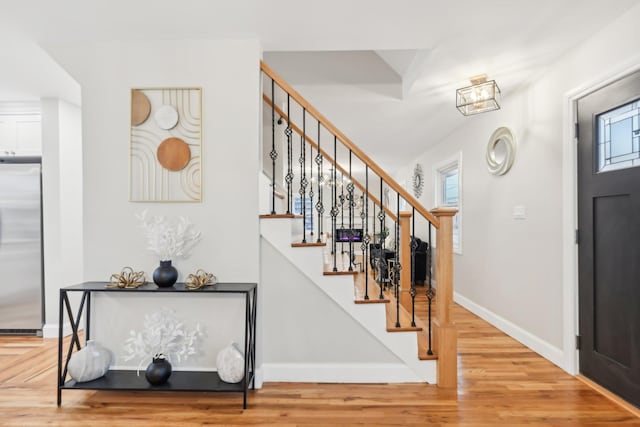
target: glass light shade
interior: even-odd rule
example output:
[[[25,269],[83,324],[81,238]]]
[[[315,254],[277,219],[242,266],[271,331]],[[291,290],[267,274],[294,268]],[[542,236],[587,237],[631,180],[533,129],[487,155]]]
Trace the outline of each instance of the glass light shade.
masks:
[[[464,116],[500,109],[500,98],[501,92],[495,81],[495,79],[456,90],[456,107]]]

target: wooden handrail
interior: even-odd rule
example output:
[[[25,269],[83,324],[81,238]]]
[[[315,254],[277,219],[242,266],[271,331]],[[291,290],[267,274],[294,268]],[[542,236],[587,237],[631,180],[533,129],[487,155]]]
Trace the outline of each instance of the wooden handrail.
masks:
[[[410,205],[436,228],[440,228],[440,221],[411,195],[404,189],[389,175],[358,147],[338,129],[325,117],[272,69],[262,60],[260,63],[261,70],[272,79],[301,106],[342,142],[345,146],[371,169],[375,173],[385,181],[387,185],[403,197],[407,202]]]
[[[323,157],[329,161],[332,166],[334,164],[334,160],[329,153],[323,149],[319,149],[318,144],[305,134],[304,139],[317,150],[319,150]],[[273,102],[267,95],[263,94],[263,99],[268,105],[274,109],[279,116],[281,116],[283,120],[288,120],[288,115],[276,105]],[[291,129],[299,135],[303,137],[303,132],[294,122],[288,122]],[[356,187],[358,187],[362,192],[366,192],[366,188],[358,180],[351,176],[350,178]],[[394,222],[397,220],[397,216],[386,206],[384,208],[386,213]],[[349,175],[348,171],[346,170],[336,162],[335,163],[336,168],[344,175]],[[380,201],[369,192],[368,196],[374,204],[380,206]]]

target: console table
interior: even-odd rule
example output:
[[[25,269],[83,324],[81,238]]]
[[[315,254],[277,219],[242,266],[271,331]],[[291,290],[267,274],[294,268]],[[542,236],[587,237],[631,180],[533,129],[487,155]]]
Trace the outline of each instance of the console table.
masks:
[[[161,288],[152,283],[134,289],[106,288],[107,282],[87,282],[60,289],[59,308],[58,371],[57,405],[61,406],[62,390],[110,390],[133,391],[197,391],[220,392],[243,392],[243,408],[247,409],[247,393],[250,387],[255,390],[256,307],[257,297],[257,285],[253,283],[219,283],[202,289],[188,290],[183,283],[176,283],[173,287]],[[213,296],[221,294],[243,294],[245,299],[244,368],[244,377],[240,383],[226,383],[221,380],[216,372],[198,371],[174,371],[166,383],[158,386],[150,385],[143,375],[138,376],[135,370],[109,370],[106,375],[93,381],[78,383],[71,379],[67,381],[67,369],[72,353],[82,347],[80,341],[79,330],[83,313],[86,317],[84,343],[90,339],[91,325],[91,297],[93,293],[114,293],[121,295],[140,293],[148,293],[180,295],[192,295]],[[66,357],[63,353],[63,328],[65,312],[71,326],[71,337]],[[78,310],[74,314],[69,299],[69,293],[82,293]]]

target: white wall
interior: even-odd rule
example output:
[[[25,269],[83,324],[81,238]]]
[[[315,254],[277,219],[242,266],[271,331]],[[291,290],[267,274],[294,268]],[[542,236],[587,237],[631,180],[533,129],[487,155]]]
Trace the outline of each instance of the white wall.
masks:
[[[263,356],[265,363],[303,364],[307,363],[324,364],[349,363],[403,363],[343,310],[311,281],[265,240],[261,239],[261,296],[264,308],[262,329],[265,337],[270,337],[263,340]]]
[[[190,258],[175,261],[182,278],[199,267],[210,269],[223,281],[257,280],[258,229],[256,188],[257,184],[258,156],[259,83],[258,78],[259,47],[256,41],[193,41],[185,42],[108,43],[99,45],[50,48],[53,54],[81,83],[83,95],[84,182],[86,279],[103,280],[122,266],[129,265],[152,272],[158,263],[157,257],[145,250],[146,242],[134,214],[145,209],[151,214],[188,217],[202,233],[203,238]],[[200,86],[203,90],[203,203],[134,203],[128,201],[128,173],[130,88],[143,87]]]
[[[45,302],[45,322],[44,337],[57,336],[59,290],[62,287],[83,281],[83,220],[82,191],[83,187],[82,176],[82,138],[81,111],[79,107],[55,98],[42,98],[42,151],[43,197],[43,223]]]
[[[202,232],[202,239],[189,258],[173,260],[182,280],[199,268],[213,272],[222,282],[257,282],[259,275],[259,244],[257,187],[259,167],[259,45],[256,40],[174,41],[112,43],[50,47],[50,53],[81,83],[83,108],[82,124],[83,134],[84,280],[108,280],[111,274],[126,266],[145,271],[149,279],[159,260],[146,250],[147,242],[134,215],[146,208],[152,215],[185,216]],[[202,87],[203,147],[203,203],[134,203],[128,201],[128,183],[130,112],[130,89],[138,87],[175,87],[192,86]],[[209,349],[216,349],[228,344],[226,335],[218,339],[214,330],[244,320],[234,317],[235,308],[212,310],[214,306],[202,307],[197,296],[184,296],[179,303],[150,297],[131,306],[123,297],[118,315],[129,326],[141,325],[143,316],[167,304],[194,321],[200,321],[209,325]],[[100,328],[109,327],[111,301],[104,299],[102,308],[98,297],[95,305],[96,339],[101,336]],[[103,329],[105,344],[116,351],[121,350],[122,338]],[[79,281],[65,278],[65,286]],[[188,303],[189,297],[195,301],[191,307]]]
[[[511,334],[569,371],[574,371],[575,351],[572,346],[575,329],[575,251],[571,239],[575,226],[574,205],[574,153],[565,123],[568,95],[640,62],[636,44],[640,36],[640,7],[639,5],[569,52],[536,82],[505,98],[501,110],[467,118],[467,123],[398,172],[398,180],[410,179],[416,161],[423,164],[427,181],[421,200],[426,207],[433,207],[432,165],[463,151],[464,182],[463,187],[464,209],[463,255],[456,255],[454,285],[460,296],[458,300],[498,325]],[[509,126],[515,134],[518,146],[517,156],[511,171],[500,177],[489,174],[483,161],[489,136],[498,126]],[[526,220],[513,220],[512,211],[517,204],[526,207]]]

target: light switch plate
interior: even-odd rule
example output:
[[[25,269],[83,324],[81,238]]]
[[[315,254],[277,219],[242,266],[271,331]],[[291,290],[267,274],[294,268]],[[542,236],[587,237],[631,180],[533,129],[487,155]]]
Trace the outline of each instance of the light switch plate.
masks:
[[[518,219],[522,220],[526,219],[526,209],[524,205],[517,205],[513,207],[512,215],[513,219]]]

